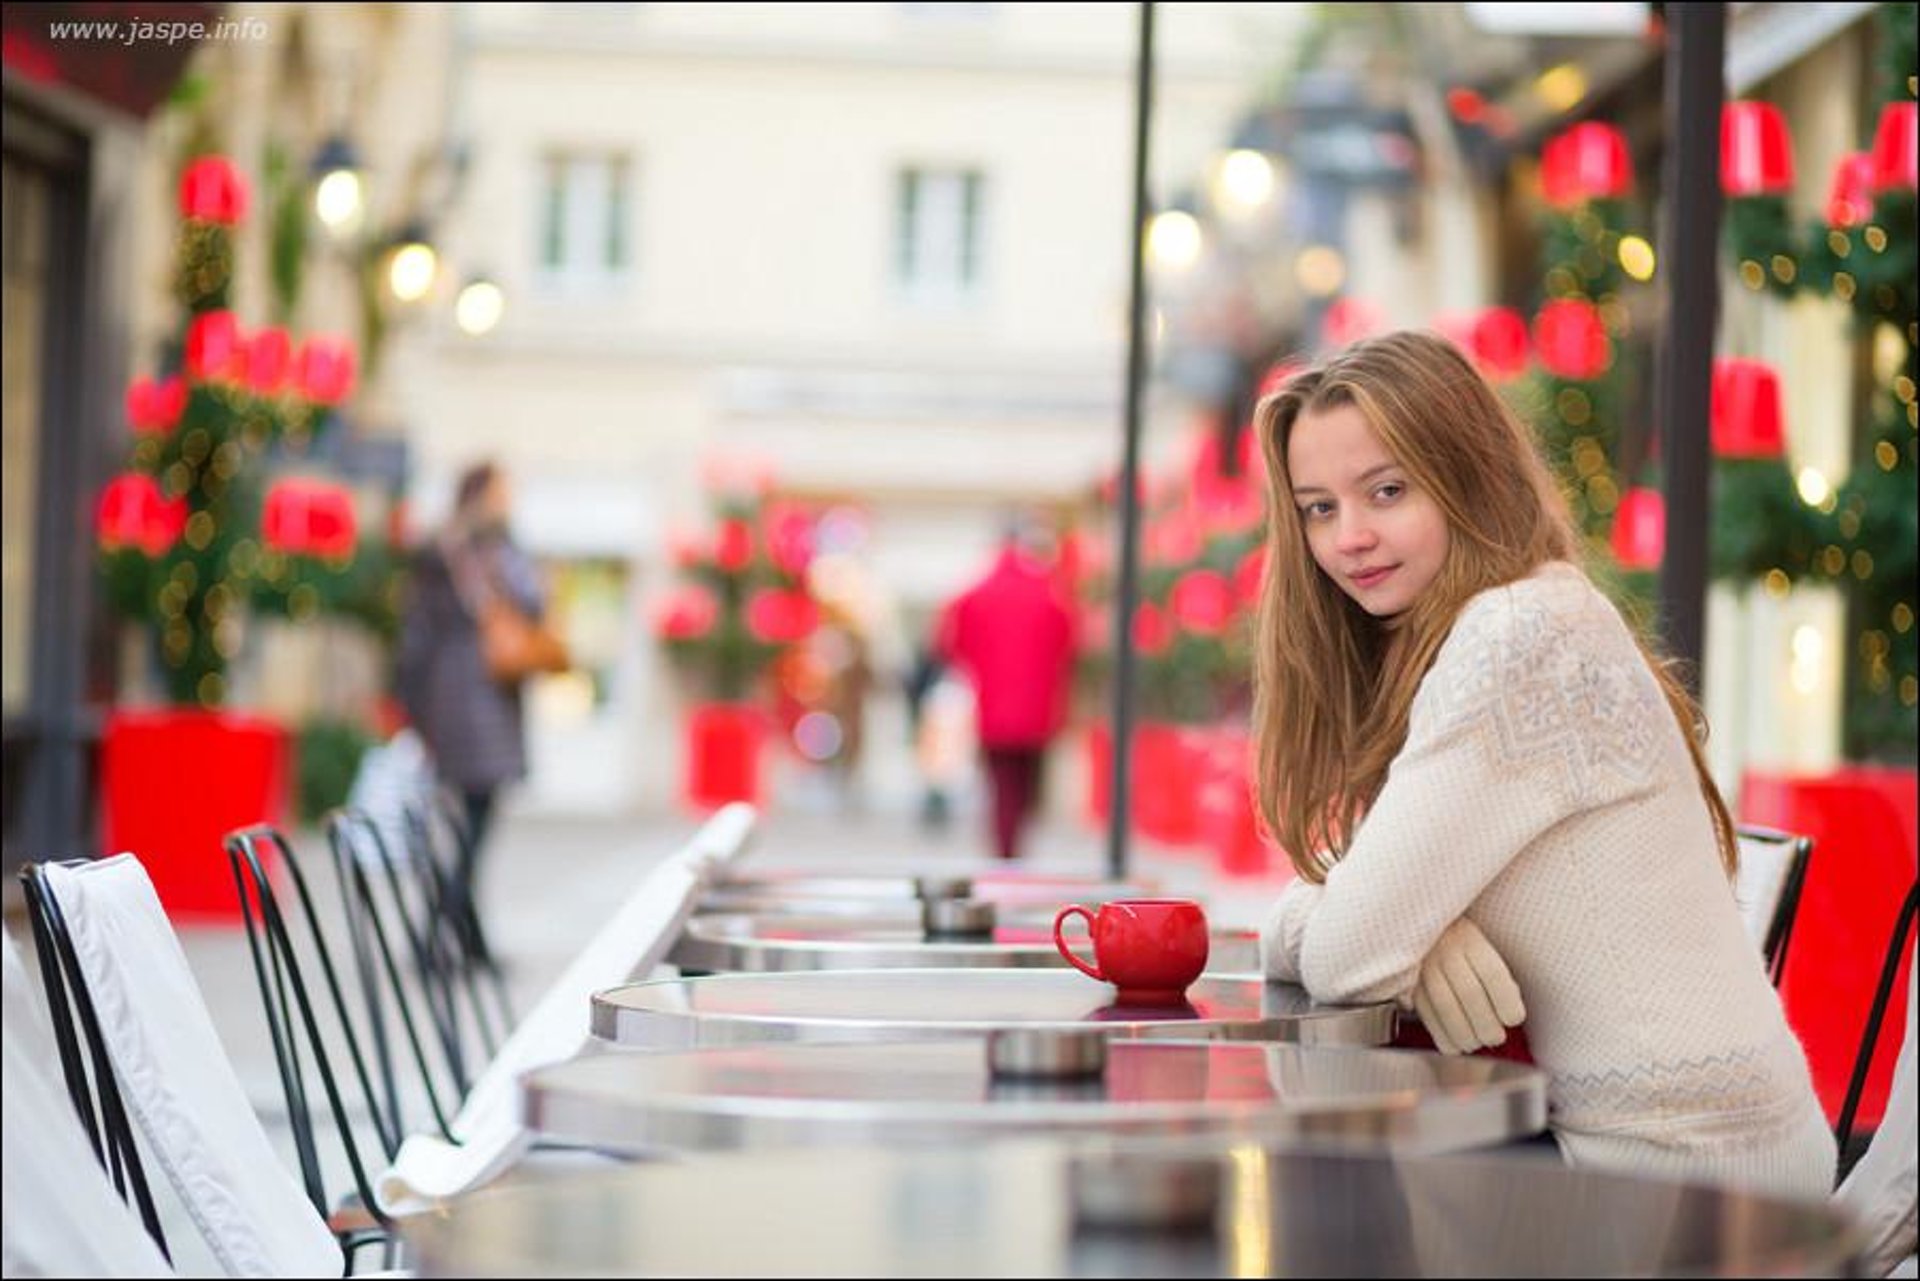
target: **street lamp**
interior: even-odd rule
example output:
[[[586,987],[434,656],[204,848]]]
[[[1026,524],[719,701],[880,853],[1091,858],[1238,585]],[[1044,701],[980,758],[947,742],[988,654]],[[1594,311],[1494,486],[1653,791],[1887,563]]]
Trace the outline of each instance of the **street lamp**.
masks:
[[[358,232],[365,213],[364,183],[361,162],[351,143],[337,132],[326,140],[316,155],[312,167],[315,178],[314,206],[316,214],[330,236],[339,241],[349,239]]]
[[[423,224],[416,221],[406,224],[395,238],[387,263],[388,288],[396,299],[403,303],[417,302],[431,292],[438,273],[438,257]]]
[[[468,280],[459,293],[455,305],[455,322],[464,334],[476,337],[486,334],[497,326],[503,315],[505,307],[505,296],[499,285],[486,276],[477,276]]]

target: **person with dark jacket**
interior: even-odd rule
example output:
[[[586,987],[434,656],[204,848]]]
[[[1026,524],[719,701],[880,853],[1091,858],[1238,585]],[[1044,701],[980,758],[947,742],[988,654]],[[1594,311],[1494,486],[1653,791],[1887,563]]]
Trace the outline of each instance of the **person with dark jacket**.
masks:
[[[1073,615],[1047,570],[1019,529],[1009,532],[991,570],[946,607],[939,626],[938,655],[965,674],[975,691],[977,732],[989,778],[995,850],[1003,860],[1018,857],[1022,833],[1037,809],[1045,750],[1065,722],[1075,648]]]
[[[459,479],[452,515],[415,557],[397,662],[396,690],[413,724],[428,748],[438,780],[462,797],[467,829],[455,878],[468,903],[477,905],[477,864],[501,787],[524,778],[527,771],[521,683],[498,681],[488,670],[478,619],[491,600],[502,597],[528,618],[537,621],[545,611],[545,594],[535,564],[513,541],[509,529],[510,492],[505,474],[496,463],[483,462],[470,467]]]

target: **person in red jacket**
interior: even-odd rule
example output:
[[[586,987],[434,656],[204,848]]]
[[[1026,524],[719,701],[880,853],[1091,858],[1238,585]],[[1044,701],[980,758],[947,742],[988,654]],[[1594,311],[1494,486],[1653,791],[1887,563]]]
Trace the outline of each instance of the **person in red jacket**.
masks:
[[[977,704],[976,725],[991,788],[995,850],[1003,860],[1018,857],[1022,832],[1036,810],[1045,751],[1066,718],[1075,645],[1073,612],[1063,600],[1029,530],[1016,526],[1009,531],[989,572],[944,608],[936,642],[942,658],[966,675],[973,687]]]

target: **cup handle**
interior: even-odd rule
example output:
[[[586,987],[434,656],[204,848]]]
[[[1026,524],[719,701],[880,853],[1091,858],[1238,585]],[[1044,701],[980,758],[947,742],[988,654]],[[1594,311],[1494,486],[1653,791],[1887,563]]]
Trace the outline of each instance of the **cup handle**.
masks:
[[[1064,926],[1068,919],[1076,915],[1085,919],[1090,937],[1093,926],[1093,915],[1086,907],[1075,904],[1062,909],[1056,916],[1053,927],[1053,937],[1056,948],[1071,965],[1096,980],[1106,982],[1106,975],[1095,965],[1090,965],[1080,959],[1071,949],[1063,935]]]

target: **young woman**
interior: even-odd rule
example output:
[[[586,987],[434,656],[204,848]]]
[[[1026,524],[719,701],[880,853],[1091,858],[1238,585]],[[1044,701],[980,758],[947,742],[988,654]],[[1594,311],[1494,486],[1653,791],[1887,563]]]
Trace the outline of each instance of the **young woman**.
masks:
[[[1570,1162],[1819,1198],[1831,1193],[1837,1154],[1800,1050],[1731,894],[1734,826],[1705,766],[1694,704],[1578,567],[1579,539],[1528,433],[1456,348],[1436,335],[1402,332],[1351,346],[1262,401],[1255,416],[1271,483],[1269,556],[1256,661],[1260,807],[1301,875],[1278,899],[1262,934],[1267,972],[1331,1003],[1398,999],[1448,988],[1438,969],[1458,966],[1462,950],[1518,982],[1533,1059],[1550,1074],[1550,1130]]]

